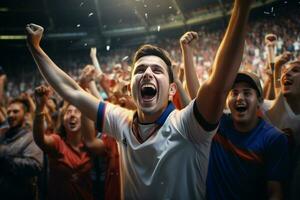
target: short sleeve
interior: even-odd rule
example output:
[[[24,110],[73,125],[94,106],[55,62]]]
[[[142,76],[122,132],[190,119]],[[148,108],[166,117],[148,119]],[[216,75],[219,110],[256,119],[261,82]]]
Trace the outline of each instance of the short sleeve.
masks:
[[[113,137],[118,141],[122,140],[122,131],[130,128],[130,123],[134,112],[115,105],[105,102],[100,102],[98,108],[97,116],[96,127],[99,132],[104,132],[108,134],[109,136]]]
[[[56,133],[52,133],[52,134],[48,136],[51,137],[54,143],[54,150],[58,152],[61,152],[62,150],[62,145],[63,141],[61,137],[57,134]]]
[[[195,104],[195,100],[192,100],[189,105],[183,109],[174,113],[174,115],[173,119],[176,126],[179,131],[184,137],[188,138],[191,142],[196,143],[203,143],[210,142],[217,130],[219,124],[213,125],[208,124],[197,110],[195,112],[194,108]]]

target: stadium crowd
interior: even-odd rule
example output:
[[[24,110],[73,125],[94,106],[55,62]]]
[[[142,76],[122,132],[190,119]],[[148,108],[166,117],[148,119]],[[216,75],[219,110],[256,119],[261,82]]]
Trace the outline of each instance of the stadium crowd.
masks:
[[[109,56],[101,56],[95,47],[90,50],[90,60],[68,58],[59,60],[57,66],[39,46],[44,31],[41,26],[32,23],[26,26],[28,48],[32,55],[42,76],[32,79],[32,74],[25,74],[22,81],[6,76],[4,66],[0,70],[0,194],[5,199],[294,199],[299,199],[300,168],[300,15],[296,12],[292,12],[275,20],[248,21],[251,1],[235,0],[232,16],[226,30],[198,30],[186,32],[179,38],[165,38],[155,43],[166,50],[147,44],[140,47],[131,59],[130,55],[133,51],[127,49],[111,51]],[[99,158],[104,159],[105,167],[99,164]]]

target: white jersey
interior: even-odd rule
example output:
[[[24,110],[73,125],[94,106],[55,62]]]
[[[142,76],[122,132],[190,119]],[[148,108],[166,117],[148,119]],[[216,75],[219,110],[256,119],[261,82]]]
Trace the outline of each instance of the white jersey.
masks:
[[[285,98],[281,93],[278,98],[274,101],[272,106],[266,112],[267,120],[270,121],[273,125],[282,130],[288,133],[292,133],[294,137],[296,144],[297,142],[300,146],[300,115],[295,115],[295,114],[290,107]]]
[[[108,103],[99,105],[97,127],[100,125],[100,129],[114,137],[119,143],[120,148],[121,170],[121,179],[122,197],[126,199],[198,199],[205,199],[205,186],[211,141],[217,128],[210,132],[205,131],[200,125],[194,115],[193,108],[194,100],[187,107],[180,111],[176,110],[170,113],[163,125],[158,131],[144,142],[140,143],[132,132],[132,124],[134,112]],[[140,126],[143,132],[143,128],[149,129],[149,127]]]
[[[292,136],[294,140],[294,148],[293,163],[294,163],[292,167],[294,170],[292,176],[293,177],[290,183],[291,185],[291,191],[288,193],[292,194],[290,199],[299,199],[300,195],[299,184],[300,186],[300,115],[295,115],[295,114],[290,107],[285,98],[281,93],[280,95],[275,101],[273,105],[266,113],[267,120],[287,134]]]

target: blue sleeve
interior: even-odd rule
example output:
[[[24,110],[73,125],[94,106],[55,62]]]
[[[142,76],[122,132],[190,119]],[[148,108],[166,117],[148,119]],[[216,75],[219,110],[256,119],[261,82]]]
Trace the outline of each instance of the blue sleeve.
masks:
[[[106,104],[102,102],[100,102],[98,107],[97,116],[96,125],[96,129],[100,132],[102,132],[103,128],[104,119]]]
[[[266,160],[267,180],[272,181],[283,181],[287,179],[289,170],[289,161],[288,140],[286,136],[282,133],[278,132],[275,137],[273,137],[269,139],[265,157]]]

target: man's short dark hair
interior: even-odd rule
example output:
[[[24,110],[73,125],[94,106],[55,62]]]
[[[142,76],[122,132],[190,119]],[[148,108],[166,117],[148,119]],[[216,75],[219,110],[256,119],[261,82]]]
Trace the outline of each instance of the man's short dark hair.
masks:
[[[22,105],[23,107],[24,113],[25,113],[29,112],[30,108],[29,110],[29,102],[27,100],[20,98],[14,98],[16,99],[11,99],[13,100],[9,101],[8,105],[15,104],[13,103],[18,103]]]
[[[174,80],[172,68],[172,63],[168,53],[164,50],[163,49],[156,46],[151,45],[147,44],[140,47],[135,54],[133,59],[133,63],[134,63],[142,57],[147,56],[156,56],[162,59],[166,64],[169,77],[169,81],[170,83],[174,82]]]
[[[286,66],[292,66],[290,65],[300,66],[300,60],[296,60],[292,61],[286,64]]]

